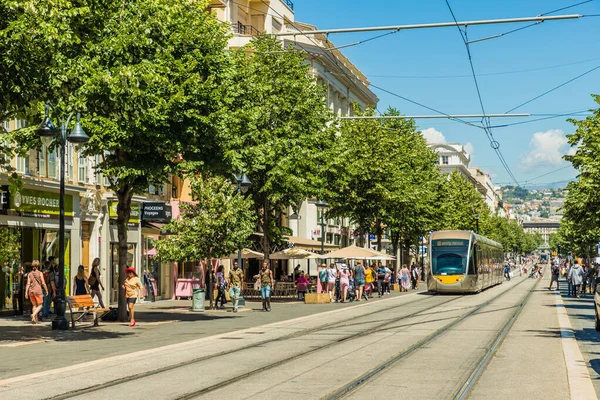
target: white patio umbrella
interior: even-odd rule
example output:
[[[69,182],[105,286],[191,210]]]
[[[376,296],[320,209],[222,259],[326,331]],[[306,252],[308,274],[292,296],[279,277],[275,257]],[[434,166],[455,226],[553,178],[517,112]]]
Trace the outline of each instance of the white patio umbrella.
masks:
[[[378,260],[394,260],[395,257],[386,254],[369,248],[365,248],[352,245],[332,252],[321,255],[317,254],[310,257],[315,259],[355,259]]]

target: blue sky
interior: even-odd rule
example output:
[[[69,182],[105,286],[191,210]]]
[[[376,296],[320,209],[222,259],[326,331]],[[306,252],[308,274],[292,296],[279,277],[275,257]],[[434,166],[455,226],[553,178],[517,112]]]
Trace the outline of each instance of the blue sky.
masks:
[[[502,113],[600,64],[600,16],[573,20],[549,21],[500,38],[471,44],[471,51],[485,107],[487,113]],[[457,28],[447,28],[404,31],[343,50],[344,54],[376,85],[449,114],[480,113],[480,108],[464,45]],[[570,151],[564,136],[575,128],[562,117],[492,130],[509,165],[520,184],[542,184],[575,178],[576,172],[560,157]],[[362,0],[294,0],[296,20],[316,25],[321,29],[435,22],[450,22],[452,18],[444,0],[382,0],[366,2]],[[507,183],[511,180],[490,146],[489,141],[482,130],[452,121],[420,119],[416,122],[429,136],[466,144],[473,152],[473,165],[481,168],[492,175],[495,183]],[[577,3],[583,0],[450,0],[458,21],[534,16]],[[514,111],[514,113],[551,114],[572,112],[598,107],[589,94],[600,94],[600,69]],[[427,110],[374,89],[380,100],[379,111],[393,105],[407,115],[433,114]],[[527,24],[470,26],[467,30],[469,40],[505,32]],[[330,39],[338,46],[375,36],[381,32],[330,35]],[[600,14],[600,0],[594,1],[553,14]],[[520,122],[535,118],[492,119],[492,125]],[[565,167],[561,170],[536,179],[531,178]],[[515,72],[529,69],[537,69],[529,72]]]

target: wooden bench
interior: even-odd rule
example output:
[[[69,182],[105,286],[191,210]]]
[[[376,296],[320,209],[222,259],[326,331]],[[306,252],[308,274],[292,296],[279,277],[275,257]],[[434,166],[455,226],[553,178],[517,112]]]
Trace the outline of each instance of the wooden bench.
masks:
[[[72,328],[75,329],[75,321],[79,322],[84,317],[89,314],[93,314],[93,325],[98,327],[99,319],[110,311],[108,308],[98,308],[89,294],[83,295],[69,296],[66,298],[71,315]],[[81,314],[76,317],[75,314]],[[83,309],[81,310],[73,310],[75,309]],[[99,317],[98,314],[102,314]]]

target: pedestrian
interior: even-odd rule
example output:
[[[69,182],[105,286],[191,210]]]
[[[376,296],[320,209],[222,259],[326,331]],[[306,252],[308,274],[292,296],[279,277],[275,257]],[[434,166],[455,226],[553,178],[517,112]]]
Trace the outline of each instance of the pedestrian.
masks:
[[[400,277],[400,283],[403,292],[407,292],[410,287],[410,272],[407,267],[406,265],[403,265],[399,273]]]
[[[572,267],[569,265],[567,265],[566,272],[566,277],[568,288],[568,295],[570,298],[573,294],[573,287],[572,282],[570,276],[570,272]]]
[[[90,294],[92,298],[96,297],[98,298],[98,302],[101,308],[105,307],[103,302],[102,293],[100,289],[104,290],[104,287],[101,281],[100,276],[99,268],[100,260],[99,258],[95,258],[92,263],[92,269],[90,275],[88,279],[88,283],[90,288]]]
[[[54,283],[54,274],[53,269],[49,261],[46,261],[44,264],[45,273],[44,274],[44,280],[48,289],[46,293],[43,298],[42,318],[48,318],[50,313],[50,306],[52,302],[56,296],[56,287]]]
[[[382,297],[384,292],[384,284],[386,272],[384,267],[380,264],[378,268],[377,269],[377,283],[378,297]]]
[[[510,274],[511,268],[509,263],[507,262],[506,261],[504,268],[504,276],[509,282],[511,279]]]
[[[367,297],[371,297],[374,284],[376,277],[376,273],[373,264],[366,269],[365,274],[365,290]]]
[[[580,286],[583,282],[584,276],[583,278],[584,271],[583,273],[583,268],[579,265],[579,261],[576,261],[569,272],[569,278],[571,279],[572,287],[572,292],[573,297],[577,297],[579,299],[580,297],[578,293]]]
[[[595,290],[595,285],[596,269],[594,264],[591,264],[588,270],[587,278],[588,280],[588,284],[587,286],[590,294],[594,294]]]
[[[217,293],[218,291],[217,297],[215,301],[215,305],[218,304],[219,300],[221,301],[220,309],[225,309],[226,299],[226,282],[224,274],[224,265],[219,265],[217,272]]]
[[[318,273],[318,277],[320,285],[320,292],[321,294],[326,293],[328,292],[327,285],[327,266],[325,263],[321,264],[321,268]]]
[[[582,265],[583,275],[582,284],[580,294],[585,297],[586,291],[587,282],[588,270],[586,266],[584,265]]]
[[[300,276],[297,278],[296,283],[297,293],[298,299],[299,301],[303,301],[306,294],[307,293],[310,282],[305,276],[304,272],[300,272]]]
[[[417,268],[413,263],[411,272],[412,278],[412,289],[415,290],[418,288],[418,270]]]
[[[127,277],[122,287],[124,289],[130,316],[130,322],[129,326],[136,326],[136,323],[134,313],[134,308],[138,295],[138,291],[142,289],[142,284],[136,273],[135,269],[131,267],[127,266],[125,270]]]
[[[349,286],[349,282],[351,275],[350,271],[347,266],[342,266],[342,267],[339,272],[340,286],[342,300],[342,303],[345,303],[347,299],[348,292]]]
[[[327,270],[327,291],[329,294],[330,298],[330,302],[334,302],[334,292],[337,275],[337,272],[335,268],[335,264],[331,263],[328,269]]]
[[[84,266],[79,264],[78,270],[73,282],[73,293],[76,295],[84,295],[88,293],[89,286],[88,285],[88,280],[85,275]]]
[[[354,274],[354,282],[357,300],[360,302],[362,298],[365,284],[365,269],[361,261],[357,261]],[[365,296],[366,300],[369,298]]]
[[[263,307],[262,310],[269,312],[271,311],[271,306],[270,302],[271,292],[272,288],[274,288],[274,281],[272,272],[269,268],[269,262],[264,260],[260,273],[253,278],[260,279],[261,290],[262,304]]]
[[[393,282],[393,275],[392,271],[389,267],[385,266],[384,269],[385,269],[384,286],[384,294],[391,294],[390,290],[391,282]]]
[[[27,280],[25,297],[30,299],[32,306],[31,321],[35,324],[39,323],[38,315],[43,306],[43,295],[49,291],[44,281],[42,273],[39,271],[40,263],[38,260],[34,260],[31,265],[32,271],[27,274]]]
[[[556,290],[559,290],[559,281],[560,271],[559,267],[555,264],[553,263],[551,266],[551,280],[550,285],[548,289],[552,291],[552,286],[555,281],[556,283]]]
[[[229,281],[228,281],[230,297],[233,303],[233,312],[236,313],[238,312],[238,308],[239,298],[241,297],[242,293],[244,278],[244,273],[239,267],[237,260],[233,262],[233,267],[229,273]]]

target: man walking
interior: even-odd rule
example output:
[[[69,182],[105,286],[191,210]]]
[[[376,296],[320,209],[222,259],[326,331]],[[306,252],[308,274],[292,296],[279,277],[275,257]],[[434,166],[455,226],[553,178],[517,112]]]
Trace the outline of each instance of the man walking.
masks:
[[[556,283],[556,290],[559,290],[559,279],[560,271],[559,267],[555,264],[553,263],[551,267],[551,280],[549,288],[549,290],[552,290],[552,286],[555,281]]]
[[[384,285],[386,272],[384,267],[380,264],[377,270],[377,280],[378,296],[381,297],[384,295]]]
[[[260,279],[261,291],[262,302],[263,310],[270,312],[271,310],[270,300],[271,294],[271,290],[274,286],[273,274],[271,270],[269,270],[269,264],[268,260],[263,262],[261,273],[254,277]]]
[[[233,261],[233,269],[229,273],[229,285],[230,289],[229,291],[231,299],[233,303],[233,312],[236,313],[238,312],[238,303],[241,296],[244,279],[244,275],[242,270],[240,269],[237,261]]]
[[[511,279],[510,274],[511,268],[509,263],[507,261],[505,264],[504,272],[504,276],[509,282]]]
[[[571,281],[572,287],[573,297],[577,297],[579,299],[580,297],[578,293],[579,288],[583,281],[584,277],[584,272],[580,265],[578,261],[572,266],[569,272],[569,277]]]

